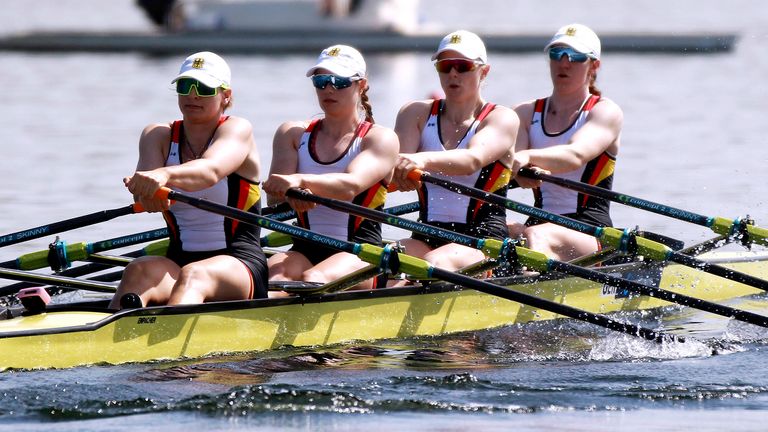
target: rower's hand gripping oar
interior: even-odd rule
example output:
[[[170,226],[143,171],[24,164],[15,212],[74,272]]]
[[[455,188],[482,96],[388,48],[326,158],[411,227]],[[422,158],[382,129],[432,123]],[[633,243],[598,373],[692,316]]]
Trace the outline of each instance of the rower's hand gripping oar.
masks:
[[[354,254],[364,261],[373,264],[393,273],[405,273],[420,279],[436,278],[459,285],[571,318],[592,323],[613,330],[659,342],[666,340],[683,342],[684,338],[664,333],[627,323],[622,323],[602,315],[589,312],[522,293],[500,286],[432,266],[426,261],[393,251],[389,246],[383,248],[367,244],[362,244],[341,240],[326,236],[295,226],[275,221],[266,217],[184,194],[167,188],[162,188],[155,194],[157,198],[174,199],[217,214],[246,223],[257,225],[270,230],[281,232],[333,249]]]
[[[479,200],[506,208],[510,210],[596,237],[604,246],[613,247],[619,250],[628,252],[634,249],[640,254],[654,261],[670,261],[685,265],[702,271],[760,289],[768,291],[768,281],[747,274],[676,252],[665,245],[633,234],[628,230],[620,230],[610,227],[599,227],[564,216],[556,214],[512,200],[503,196],[434,176],[419,170],[413,170],[407,175],[411,178],[431,183],[455,192],[470,196]]]
[[[145,211],[139,203],[135,203],[127,206],[108,210],[104,210],[86,215],[48,224],[25,230],[0,236],[0,247],[6,246],[38,238],[103,222],[125,215],[139,213]]]
[[[523,168],[519,171],[519,175],[548,182],[592,196],[598,197],[683,221],[695,224],[709,228],[719,235],[730,237],[740,237],[745,244],[757,243],[768,247],[768,229],[756,226],[746,219],[730,219],[716,216],[711,217],[672,207],[584,183],[550,175],[528,168]]]
[[[725,306],[625,279],[549,258],[545,254],[521,247],[516,247],[510,238],[503,241],[495,239],[480,239],[470,236],[453,232],[422,223],[390,215],[351,203],[315,195],[303,190],[289,189],[286,195],[292,198],[309,201],[372,220],[416,232],[428,236],[460,244],[483,251],[487,256],[501,260],[513,257],[528,268],[542,272],[556,271],[601,283],[686,306],[768,328],[768,318],[758,314]]]

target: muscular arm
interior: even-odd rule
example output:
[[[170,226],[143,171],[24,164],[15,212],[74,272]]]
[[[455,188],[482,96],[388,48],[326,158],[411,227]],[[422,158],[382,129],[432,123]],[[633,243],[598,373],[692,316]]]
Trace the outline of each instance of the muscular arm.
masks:
[[[406,169],[418,168],[434,173],[449,175],[465,175],[473,173],[498,159],[511,167],[515,143],[520,123],[517,114],[509,108],[497,106],[481,123],[475,134],[470,140],[466,149],[458,149],[436,152],[421,152],[413,154],[401,155],[412,162],[412,166],[406,167],[402,165]]]
[[[301,180],[300,187],[308,189],[319,195],[342,200],[350,200],[360,193],[382,180],[388,181],[392,175],[392,170],[396,160],[399,145],[397,135],[390,129],[379,126],[374,126],[363,140],[361,153],[354,158],[344,172],[319,175],[309,174],[303,174]]]
[[[539,167],[556,174],[574,170],[584,165],[605,151],[614,154],[618,152],[620,134],[623,122],[623,114],[620,108],[613,102],[607,99],[603,99],[591,110],[584,125],[574,134],[568,143],[541,149],[529,149],[519,155],[521,160],[527,159],[529,165]]]
[[[221,125],[217,130],[210,145],[199,159],[186,162],[180,165],[167,167],[163,166],[165,154],[163,142],[168,142],[170,132],[166,125],[153,125],[146,128],[140,141],[140,155],[136,174],[125,179],[126,185],[135,196],[149,199],[160,187],[169,186],[188,191],[195,191],[209,187],[240,168],[253,149],[254,145],[251,124],[246,120],[232,116],[228,121]]]
[[[263,188],[268,197],[268,204],[273,205],[280,202],[285,201],[284,190],[277,190],[277,185],[274,185],[276,176],[288,176],[296,173],[298,168],[298,143],[307,125],[301,122],[285,122],[277,130],[273,139],[273,148],[269,179],[264,183]],[[298,185],[292,185],[289,187],[298,187]]]
[[[177,187],[182,190],[191,191],[200,190],[212,186],[222,179],[238,170],[243,164],[255,145],[253,135],[252,126],[247,120],[231,116],[230,119],[221,125],[217,130],[210,145],[199,159],[188,161],[180,165],[165,168],[168,173],[168,185]]]
[[[398,147],[397,137],[392,130],[378,126],[374,126],[362,140],[362,151],[351,162],[344,172],[324,174],[320,175],[312,174],[296,173],[298,154],[295,150],[291,153],[287,147],[293,140],[284,141],[281,148],[291,155],[282,155],[278,159],[274,159],[270,176],[263,186],[265,191],[275,200],[285,200],[285,192],[290,188],[302,188],[316,194],[331,198],[343,200],[349,200],[381,180],[389,180],[396,159]],[[298,202],[288,199],[289,203],[298,211],[303,211],[312,207],[311,203]],[[276,139],[276,145],[281,145]]]
[[[396,120],[395,131],[399,140],[399,151],[400,155],[397,160],[395,167],[393,181],[397,188],[404,191],[413,190],[418,187],[418,182],[413,181],[407,177],[408,173],[413,169],[411,162],[405,155],[413,154],[418,151],[420,144],[422,130],[421,129],[429,117],[432,101],[414,101],[403,106],[398,113]]]

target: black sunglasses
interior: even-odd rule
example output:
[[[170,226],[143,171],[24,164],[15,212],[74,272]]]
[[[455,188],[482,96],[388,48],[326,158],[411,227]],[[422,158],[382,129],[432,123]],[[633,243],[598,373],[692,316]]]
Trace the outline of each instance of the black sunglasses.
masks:
[[[338,90],[350,87],[354,81],[357,81],[363,79],[360,77],[346,77],[330,74],[319,74],[310,76],[314,86],[318,89],[325,89],[329,83],[334,88]]]

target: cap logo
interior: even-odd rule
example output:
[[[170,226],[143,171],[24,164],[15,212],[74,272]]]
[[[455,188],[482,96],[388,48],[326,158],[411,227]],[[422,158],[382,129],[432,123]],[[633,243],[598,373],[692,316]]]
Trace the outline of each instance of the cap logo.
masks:
[[[197,69],[202,69],[205,61],[204,62],[204,58],[199,57],[194,59],[192,64],[192,68]]]
[[[451,36],[450,40],[450,44],[460,44],[461,42],[461,35],[457,34],[455,34]]]
[[[329,50],[328,55],[334,57],[338,56],[340,52],[340,48],[336,47]]]
[[[568,36],[575,36],[576,32],[576,28],[572,27],[568,27],[570,28],[567,28],[565,34]]]

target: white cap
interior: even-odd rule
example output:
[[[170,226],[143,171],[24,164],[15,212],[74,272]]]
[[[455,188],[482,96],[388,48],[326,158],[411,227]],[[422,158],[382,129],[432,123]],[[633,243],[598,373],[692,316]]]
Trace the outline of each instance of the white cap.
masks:
[[[552,45],[559,44],[563,44],[569,46],[582,53],[586,54],[590,54],[599,60],[601,53],[601,43],[599,38],[591,29],[584,25],[580,24],[570,24],[560,28],[545,47],[545,51],[549,49]]]
[[[441,41],[437,50],[431,58],[435,61],[442,52],[450,50],[457,52],[466,58],[479,61],[483,63],[487,63],[487,55],[485,45],[477,34],[464,30],[458,30],[445,36]]]
[[[229,88],[231,85],[231,72],[229,67],[222,57],[214,53],[205,51],[196,53],[191,55],[186,58],[181,67],[178,76],[171,82],[173,83],[182,78],[190,78],[195,79],[207,86],[215,88],[222,87]]]
[[[308,77],[314,75],[316,69],[327,69],[333,74],[345,77],[351,77],[356,76],[361,77],[365,77],[366,73],[366,64],[361,53],[356,49],[346,45],[334,45],[323,50],[318,57],[315,65],[310,68],[305,75]]]

